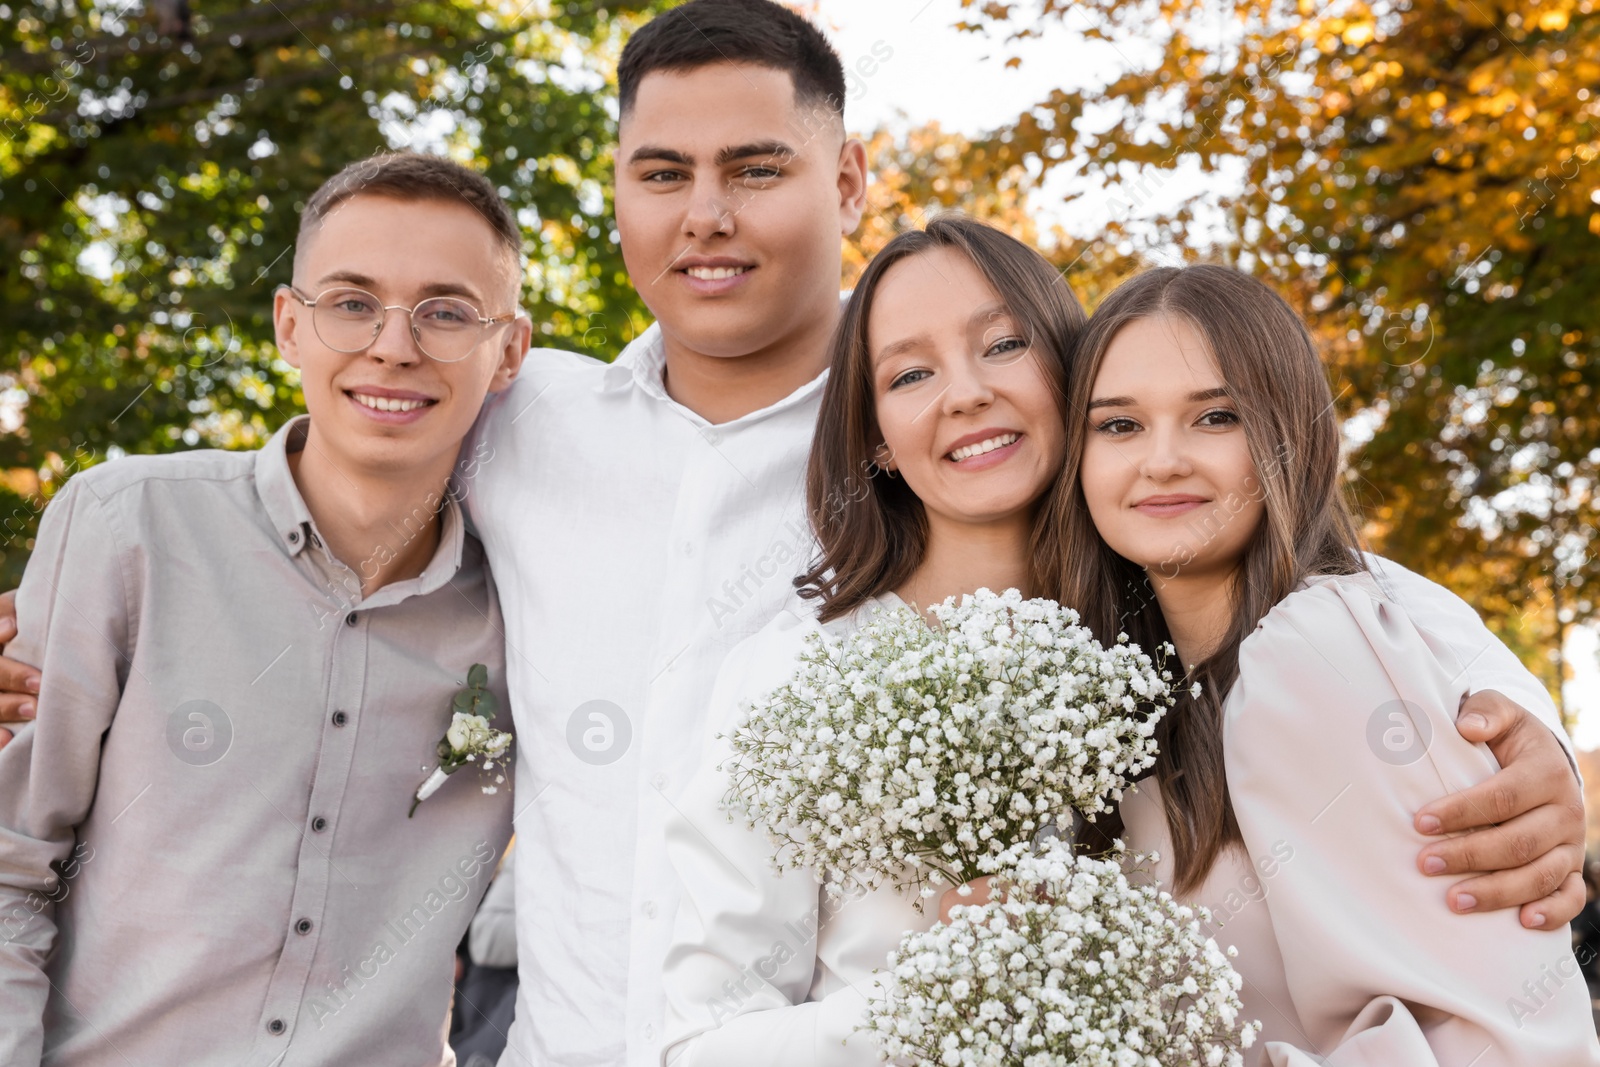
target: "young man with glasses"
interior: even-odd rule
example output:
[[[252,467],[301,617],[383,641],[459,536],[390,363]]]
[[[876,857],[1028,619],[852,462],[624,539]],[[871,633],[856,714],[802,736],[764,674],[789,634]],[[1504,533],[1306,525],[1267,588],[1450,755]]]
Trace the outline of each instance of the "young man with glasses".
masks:
[[[46,672],[39,717],[0,752],[0,1060],[10,1067],[144,1063],[444,1063],[454,954],[510,834],[510,789],[468,766],[407,814],[434,766],[469,674],[505,707],[505,647],[497,595],[452,487],[459,448],[489,392],[510,386],[529,344],[530,322],[519,312],[521,235],[509,211],[484,178],[445,160],[400,154],[355,164],[323,186],[304,209],[292,284],[277,291],[274,309],[278,350],[299,370],[307,408],[254,453],[209,451],[123,459],[77,474],[49,506],[16,601],[20,632],[11,649]]]

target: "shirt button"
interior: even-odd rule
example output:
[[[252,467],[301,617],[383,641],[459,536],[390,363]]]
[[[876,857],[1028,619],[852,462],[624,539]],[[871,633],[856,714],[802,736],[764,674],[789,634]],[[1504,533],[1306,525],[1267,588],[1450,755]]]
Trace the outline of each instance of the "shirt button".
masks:
[[[682,552],[685,557],[693,557],[695,548],[693,541],[684,541],[682,548]]]
[[[311,920],[302,917],[295,925],[296,932],[303,935],[311,931],[313,925]]]
[[[313,819],[311,825],[314,832],[321,832],[325,830],[327,826],[327,820],[323,817],[318,816]]]
[[[286,1025],[282,1019],[273,1019],[267,1025],[268,1032],[275,1035],[282,1034],[286,1028]]]
[[[704,437],[707,443],[713,446],[720,444],[722,436],[720,431],[713,429],[705,432]]]
[[[659,791],[665,789],[668,779],[664,773],[656,773],[650,780],[653,787]]]
[[[645,916],[649,918],[654,918],[657,913],[657,906],[654,901],[645,901],[642,905],[642,911]]]
[[[653,1024],[646,1023],[643,1027],[642,1030],[643,1037],[648,1041],[653,1040],[655,1035]]]
[[[345,726],[348,720],[346,712],[342,710],[338,710],[333,713],[331,720],[334,726],[341,727]]]
[[[358,620],[356,612],[352,612],[347,615],[346,620],[345,620],[348,626],[355,626]]]
[[[288,540],[292,545],[298,543],[300,535],[298,531],[292,531],[287,534]]]

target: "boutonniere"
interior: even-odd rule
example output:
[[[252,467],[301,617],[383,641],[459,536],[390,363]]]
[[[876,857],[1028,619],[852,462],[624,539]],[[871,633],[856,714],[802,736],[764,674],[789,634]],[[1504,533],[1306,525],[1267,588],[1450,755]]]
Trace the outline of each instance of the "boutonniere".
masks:
[[[488,671],[484,664],[474,664],[468,672],[467,685],[453,697],[451,722],[437,747],[439,765],[418,789],[408,813],[408,818],[414,815],[417,806],[435,792],[451,774],[470,763],[479,763],[485,776],[493,774],[493,781],[485,781],[483,793],[494,794],[505,780],[504,774],[495,770],[498,764],[505,764],[505,754],[513,738],[511,733],[493,728],[488,722],[497,709],[497,700],[487,689]]]

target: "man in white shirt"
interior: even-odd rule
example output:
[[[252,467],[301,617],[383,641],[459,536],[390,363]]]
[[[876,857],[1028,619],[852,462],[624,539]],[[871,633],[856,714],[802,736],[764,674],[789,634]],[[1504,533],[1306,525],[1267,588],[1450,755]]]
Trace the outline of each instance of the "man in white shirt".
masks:
[[[862,144],[844,136],[842,70],[826,39],[804,20],[771,3],[698,0],[653,20],[631,39],[619,68],[621,124],[616,161],[616,223],[630,274],[658,322],[609,366],[564,352],[534,351],[515,387],[495,400],[480,424],[481,469],[469,503],[502,592],[519,751],[516,810],[520,994],[505,1064],[652,1064],[659,1061],[663,1010],[660,976],[678,896],[661,829],[706,740],[703,713],[726,652],[793,600],[792,580],[812,548],[803,505],[803,476],[839,303],[841,238],[853,232],[865,206],[866,163]],[[1522,672],[1460,601],[1389,563],[1383,565],[1404,596],[1430,600],[1474,663],[1474,689],[1501,688],[1556,723],[1548,695],[1515,680]],[[1550,734],[1519,713],[1524,738],[1539,751],[1550,794],[1577,801],[1577,786]],[[1476,890],[1480,909],[1544,896],[1527,881]],[[1456,871],[1494,869],[1518,862],[1489,845]],[[1582,906],[1577,899],[1540,905],[1561,924]],[[1559,876],[1576,869],[1581,849],[1547,861]],[[1563,823],[1566,838],[1582,838],[1582,814]],[[1519,807],[1534,795],[1523,779]],[[1503,711],[1491,693],[1483,707]]]
[[[865,206],[866,151],[844,133],[844,72],[826,39],[804,19],[767,0],[695,0],[651,21],[630,40],[619,68],[621,123],[616,160],[616,220],[629,273],[658,322],[609,364],[551,349],[530,352],[516,386],[492,400],[469,447],[479,466],[468,504],[501,593],[518,755],[515,806],[519,996],[504,1064],[570,1067],[659,1063],[664,1009],[660,975],[678,897],[661,830],[675,791],[687,781],[705,742],[704,710],[724,655],[795,599],[791,583],[811,549],[802,483],[840,299],[841,239],[855,230]],[[1453,905],[1470,892],[1479,911],[1524,902],[1560,926],[1583,906],[1575,876],[1549,897],[1581,858],[1581,800],[1561,749],[1533,716],[1489,692],[1466,707],[1487,717],[1478,732],[1511,767],[1477,790],[1436,806],[1442,831],[1479,825],[1489,796],[1504,827],[1432,845],[1449,874],[1531,865],[1451,887]],[[1383,565],[1414,611],[1445,615],[1479,691],[1497,688],[1556,725],[1548,695],[1514,681],[1521,670],[1458,599],[1390,564]],[[0,661],[0,689],[21,692],[25,673]]]

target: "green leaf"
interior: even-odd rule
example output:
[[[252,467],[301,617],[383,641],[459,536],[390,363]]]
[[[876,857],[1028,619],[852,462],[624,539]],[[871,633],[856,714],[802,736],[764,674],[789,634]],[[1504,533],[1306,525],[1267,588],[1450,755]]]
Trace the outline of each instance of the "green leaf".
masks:
[[[480,663],[472,666],[469,670],[467,680],[469,686],[475,688],[483,688],[488,682],[488,671],[486,666]]]

